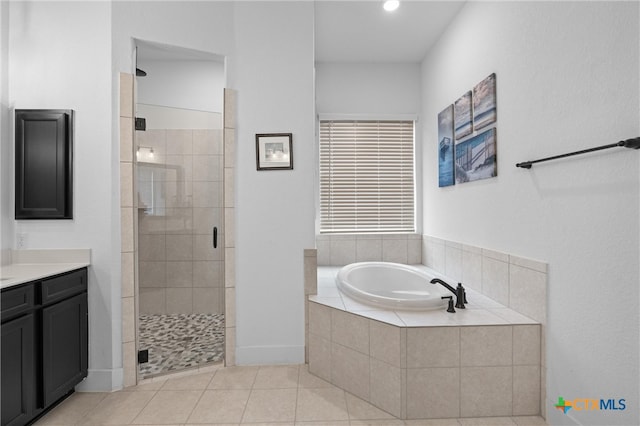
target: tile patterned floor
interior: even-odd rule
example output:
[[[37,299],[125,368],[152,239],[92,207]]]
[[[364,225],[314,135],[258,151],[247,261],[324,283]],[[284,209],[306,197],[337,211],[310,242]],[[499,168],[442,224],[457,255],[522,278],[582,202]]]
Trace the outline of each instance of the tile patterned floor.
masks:
[[[137,386],[113,393],[75,393],[35,424],[39,426],[106,425],[205,425],[224,424],[229,425],[252,424],[289,426],[298,425],[358,426],[369,425],[416,425],[429,426],[434,425],[453,426],[494,425],[528,426],[546,425],[541,417],[508,417],[468,419],[414,420],[402,421],[356,397],[310,374],[306,365],[280,366],[213,368],[207,367],[205,372],[177,374],[171,377],[157,377]]]
[[[149,363],[139,364],[140,375],[145,378],[193,367],[222,361],[224,354],[224,314],[170,314],[158,315],[140,315],[139,326],[140,349],[149,349]]]

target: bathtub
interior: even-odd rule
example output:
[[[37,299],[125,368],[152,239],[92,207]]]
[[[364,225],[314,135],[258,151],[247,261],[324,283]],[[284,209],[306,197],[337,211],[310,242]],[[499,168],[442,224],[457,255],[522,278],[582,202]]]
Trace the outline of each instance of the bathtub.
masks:
[[[422,268],[401,264],[385,262],[359,262],[342,267],[338,272],[336,278],[336,286],[342,293],[359,302],[377,307],[399,310],[427,310],[445,308],[448,300],[440,298],[444,296],[455,296],[441,285],[431,284],[430,280],[436,277],[442,278],[455,288],[455,283],[448,280],[426,268]]]

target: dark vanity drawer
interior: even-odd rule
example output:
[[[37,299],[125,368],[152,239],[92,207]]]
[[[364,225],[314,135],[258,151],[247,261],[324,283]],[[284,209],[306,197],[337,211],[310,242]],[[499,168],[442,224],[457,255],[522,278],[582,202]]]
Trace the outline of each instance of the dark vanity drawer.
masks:
[[[35,306],[34,289],[34,284],[29,284],[27,285],[16,288],[4,290],[0,298],[1,310],[1,318],[2,322],[9,319],[30,311]]]
[[[53,278],[42,281],[41,290],[41,302],[43,306],[67,298],[85,291],[87,291],[87,269],[81,269]]]

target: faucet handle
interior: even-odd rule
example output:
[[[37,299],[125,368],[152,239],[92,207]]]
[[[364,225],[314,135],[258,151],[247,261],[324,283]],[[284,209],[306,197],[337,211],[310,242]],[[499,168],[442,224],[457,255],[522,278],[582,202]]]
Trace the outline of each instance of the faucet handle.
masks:
[[[453,296],[442,296],[441,299],[448,299],[448,305],[447,312],[451,313],[455,313],[456,312],[454,308]]]

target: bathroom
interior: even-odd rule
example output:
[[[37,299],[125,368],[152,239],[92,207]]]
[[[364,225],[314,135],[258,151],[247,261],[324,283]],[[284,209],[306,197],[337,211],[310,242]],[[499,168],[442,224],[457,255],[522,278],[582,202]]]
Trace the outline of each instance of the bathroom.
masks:
[[[364,61],[356,57],[318,63],[314,53],[314,23],[321,15],[311,2],[256,3],[194,2],[190,4],[129,2],[54,3],[4,2],[0,3],[2,175],[2,250],[16,249],[16,234],[27,234],[25,248],[92,248],[92,265],[89,278],[90,342],[89,377],[83,385],[87,391],[121,389],[135,356],[133,345],[123,344],[123,298],[129,297],[122,287],[122,274],[130,264],[121,242],[130,233],[123,230],[120,199],[120,73],[133,73],[133,39],[149,40],[226,56],[226,86],[237,91],[236,116],[233,213],[225,225],[235,231],[233,245],[225,250],[226,274],[226,296],[233,295],[235,313],[226,344],[235,350],[228,362],[240,365],[303,363],[304,359],[303,249],[316,248],[317,155],[315,114],[417,114],[417,234],[547,262],[548,266],[546,353],[547,365],[547,411],[549,424],[638,424],[638,358],[639,160],[636,152],[620,149],[549,163],[524,170],[514,167],[519,162],[638,137],[638,3],[505,3],[466,2],[426,55],[404,64]],[[74,221],[14,222],[12,202],[12,108],[63,108],[73,108],[78,114],[75,151],[76,214]],[[448,188],[437,187],[436,114],[480,80],[495,71],[498,81],[498,177]],[[256,171],[255,133],[293,133],[294,169],[289,171]],[[558,397],[627,398],[629,409],[617,413],[581,413],[576,420],[552,408]],[[56,31],[59,43],[51,45],[51,31]]]

